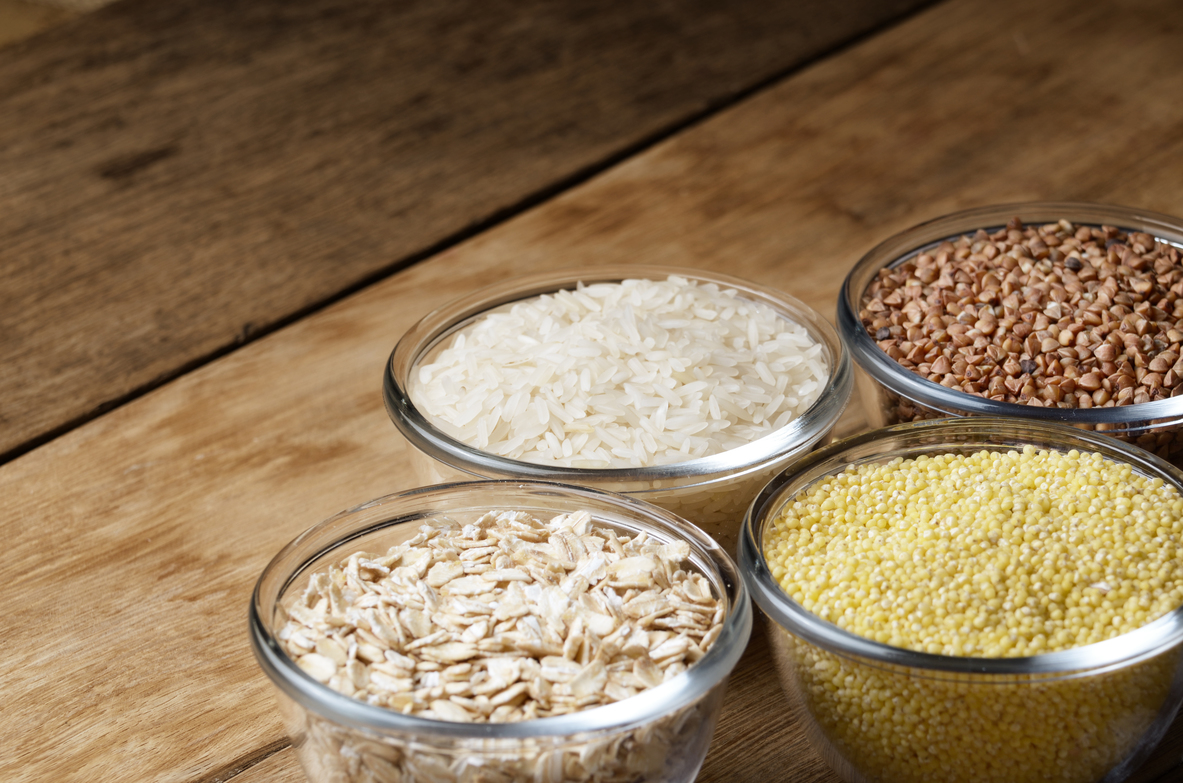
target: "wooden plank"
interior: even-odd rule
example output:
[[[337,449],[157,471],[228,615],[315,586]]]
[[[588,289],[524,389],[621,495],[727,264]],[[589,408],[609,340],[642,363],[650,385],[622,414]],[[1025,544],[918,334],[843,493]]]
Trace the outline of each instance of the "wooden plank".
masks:
[[[247,346],[0,468],[0,525],[8,551],[0,572],[8,601],[0,670],[5,671],[2,779],[211,781],[244,759],[263,758],[282,738],[268,687],[248,652],[243,619],[252,582],[271,555],[300,530],[339,509],[414,484],[405,445],[385,418],[378,390],[378,372],[397,336],[434,305],[504,276],[561,264],[664,262],[726,271],[788,290],[829,313],[843,274],[859,255],[892,231],[958,207],[1020,199],[1071,198],[1118,202],[1183,215],[1183,103],[1161,99],[1183,89],[1183,53],[1173,32],[1183,27],[1183,9],[1169,0],[1027,3],[954,0],[815,66],[526,214]],[[727,710],[704,769],[703,780],[836,780],[809,755],[788,766],[801,739],[771,684],[766,660],[755,646],[735,675]],[[1183,738],[1177,729],[1136,781],[1177,779]],[[755,726],[762,727],[761,748],[740,754]]]
[[[706,759],[697,779],[698,783],[760,783],[777,779],[773,770],[791,770],[792,783],[835,783],[838,779],[817,753],[810,747],[804,734],[795,723],[789,709],[780,704],[780,686],[767,635],[769,623],[758,611],[752,638],[744,655],[729,681],[723,709]],[[786,774],[779,779],[790,779]]]
[[[0,53],[0,367],[0,459],[21,452],[70,426],[508,212],[764,81],[921,4],[922,0],[769,3],[681,0],[660,4],[624,2],[310,0],[302,3],[126,0]]]
[[[22,0],[0,0],[0,46],[4,46],[27,38],[72,18],[77,13],[59,7]]]
[[[231,770],[219,777],[210,778],[211,783],[221,783],[233,779],[234,783],[306,783],[307,780],[292,748],[290,745],[266,757],[257,764],[238,770]]]

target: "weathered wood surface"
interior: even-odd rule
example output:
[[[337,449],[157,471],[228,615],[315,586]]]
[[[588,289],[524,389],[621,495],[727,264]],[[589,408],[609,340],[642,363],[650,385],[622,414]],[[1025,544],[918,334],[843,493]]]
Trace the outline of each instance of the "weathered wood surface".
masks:
[[[309,0],[297,3],[123,1],[0,51],[0,385],[0,460],[333,298],[611,161],[793,66],[921,4],[920,0],[766,3],[759,0],[631,2]]]
[[[30,2],[23,0],[0,0],[0,47],[29,37],[63,22],[74,16],[77,12],[46,4]]]
[[[893,231],[960,207],[1033,198],[1108,201],[1183,215],[1183,104],[1163,97],[1183,94],[1183,7],[1171,0],[1024,3],[951,0],[794,76],[542,205],[205,366],[0,468],[0,517],[7,553],[0,570],[6,600],[5,643],[0,651],[6,708],[0,716],[0,779],[191,781],[297,779],[268,690],[248,651],[244,617],[253,581],[271,555],[303,528],[347,506],[411,486],[406,446],[386,419],[378,392],[379,371],[397,337],[429,308],[503,276],[552,266],[646,261],[722,270],[784,289],[831,314],[842,275],[862,252]],[[756,644],[733,676],[732,692],[701,777],[702,781],[836,780],[808,750],[779,700],[765,653]],[[1136,781],[1179,779],[1183,732],[1177,727]]]

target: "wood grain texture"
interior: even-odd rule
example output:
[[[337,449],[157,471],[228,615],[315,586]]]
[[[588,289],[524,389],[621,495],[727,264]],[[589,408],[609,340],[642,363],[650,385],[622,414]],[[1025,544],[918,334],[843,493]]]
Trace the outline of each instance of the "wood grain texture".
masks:
[[[306,783],[307,780],[292,748],[289,746],[281,751],[268,757],[258,764],[243,770],[233,777],[234,783]],[[220,780],[211,780],[210,783],[223,783],[231,778],[224,778]]]
[[[781,697],[780,685],[768,637],[771,623],[757,610],[752,637],[742,659],[730,678],[724,704],[707,758],[697,778],[698,783],[763,783],[774,780],[791,780],[795,783],[836,783],[837,777],[809,744]],[[786,771],[777,778],[776,770]]]
[[[0,0],[0,47],[28,38],[76,16],[76,12],[56,6],[19,0]]]
[[[210,781],[245,758],[275,765],[275,780],[291,780],[287,753],[268,754],[283,739],[268,687],[246,648],[245,611],[252,583],[272,554],[299,531],[344,507],[412,485],[406,446],[386,419],[378,391],[380,369],[398,335],[433,307],[505,275],[556,266],[630,262],[667,263],[725,271],[786,290],[830,314],[843,275],[857,257],[891,232],[958,207],[1024,199],[1080,199],[1115,202],[1183,215],[1183,104],[1161,96],[1183,94],[1183,8],[1167,0],[1107,0],[1097,3],[954,0],[807,70],[539,207],[201,368],[0,468],[0,524],[8,552],[0,567],[7,605],[0,659],[7,709],[0,715],[1,779]],[[705,780],[836,780],[801,744],[757,640],[734,675],[729,698],[701,778]],[[1178,780],[1183,734],[1178,727],[1135,781]],[[268,779],[252,766],[237,774],[245,780]]]
[[[0,282],[0,460],[381,274],[768,79],[921,3],[917,0],[768,3],[671,0],[661,3],[447,0],[307,0],[301,3],[127,0],[0,52]]]

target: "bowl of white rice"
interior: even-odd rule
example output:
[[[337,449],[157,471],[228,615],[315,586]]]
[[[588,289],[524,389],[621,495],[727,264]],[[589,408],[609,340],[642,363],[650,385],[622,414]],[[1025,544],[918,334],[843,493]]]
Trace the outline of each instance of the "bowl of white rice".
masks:
[[[748,504],[771,477],[828,439],[853,389],[849,357],[832,326],[811,308],[785,293],[722,274],[665,267],[630,266],[556,271],[516,278],[458,299],[426,315],[397,343],[384,372],[384,399],[392,420],[414,448],[416,477],[426,483],[478,478],[547,480],[626,494],[659,505],[693,522],[731,551]]]

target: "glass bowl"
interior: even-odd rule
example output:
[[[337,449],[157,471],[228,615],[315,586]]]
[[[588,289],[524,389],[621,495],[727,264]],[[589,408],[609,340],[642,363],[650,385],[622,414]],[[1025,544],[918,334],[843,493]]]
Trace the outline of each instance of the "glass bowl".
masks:
[[[1017,216],[1027,226],[1066,220],[1077,226],[1097,227],[1110,226],[1132,232],[1143,232],[1177,247],[1183,247],[1183,221],[1172,217],[1122,207],[1079,203],[1020,203],[972,209],[928,221],[889,238],[868,252],[847,275],[838,301],[836,326],[856,365],[856,386],[871,427],[940,417],[995,416],[1047,422],[1062,422],[1082,429],[1102,431],[1175,461],[1183,456],[1183,396],[1142,403],[1086,408],[1040,407],[981,396],[941,385],[900,365],[881,348],[860,319],[863,296],[882,270],[893,268],[939,246],[943,242],[983,229],[988,233],[1007,227],[1008,221]]]
[[[819,618],[789,597],[772,575],[763,554],[765,537],[780,510],[807,487],[852,465],[877,464],[924,455],[1024,448],[1091,451],[1183,489],[1183,474],[1165,461],[1120,441],[1062,425],[986,418],[914,422],[892,426],[839,441],[806,457],[771,482],[755,500],[747,516],[739,550],[740,569],[756,604],[765,613],[777,668],[787,699],[815,748],[843,779],[853,782],[910,783],[923,781],[1023,783],[1039,780],[1117,783],[1142,763],[1170,725],[1183,698],[1180,655],[1183,650],[1183,609],[1177,608],[1149,624],[1106,641],[1028,657],[960,657],[917,652],[872,641]]]
[[[308,778],[315,783],[395,780],[411,783],[431,781],[693,781],[703,760],[719,713],[727,677],[741,656],[750,635],[752,615],[745,588],[731,559],[713,541],[663,509],[609,493],[538,482],[487,481],[427,487],[381,498],[337,515],[313,527],[286,546],[264,570],[254,590],[249,617],[252,648],[262,669],[275,686],[283,719]],[[727,608],[720,635],[703,657],[687,669],[660,684],[621,701],[565,715],[510,723],[458,723],[408,715],[345,696],[309,676],[284,652],[277,636],[286,619],[281,608],[300,597],[312,575],[358,551],[381,552],[414,536],[423,522],[446,517],[465,525],[492,509],[518,509],[543,518],[582,509],[591,513],[594,524],[632,535],[642,532],[662,542],[686,541],[690,546],[689,566],[703,575]]]
[[[383,386],[386,408],[393,422],[413,447],[413,467],[421,484],[477,478],[546,480],[622,493],[660,506],[696,524],[733,553],[744,509],[770,477],[829,437],[853,390],[853,375],[848,355],[833,328],[816,312],[791,296],[735,278],[702,271],[660,267],[632,266],[550,272],[513,279],[454,301],[427,315],[400,339],[385,367]],[[410,383],[417,368],[437,355],[452,335],[492,309],[523,299],[574,287],[579,282],[590,284],[642,278],[661,280],[672,275],[736,290],[738,296],[770,305],[787,319],[803,326],[822,346],[830,368],[829,377],[816,403],[787,425],[745,445],[714,455],[656,467],[597,469],[567,468],[530,463],[498,456],[456,440],[439,428],[412,403]]]

